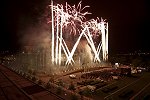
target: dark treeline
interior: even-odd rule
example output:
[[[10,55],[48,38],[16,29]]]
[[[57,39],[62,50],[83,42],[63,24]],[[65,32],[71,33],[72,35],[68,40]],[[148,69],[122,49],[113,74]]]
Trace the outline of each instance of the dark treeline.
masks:
[[[131,65],[135,67],[150,67],[150,55],[148,54],[146,55],[142,54],[138,54],[136,55],[116,55],[112,57],[109,57],[109,61],[113,64],[118,63],[126,65]]]

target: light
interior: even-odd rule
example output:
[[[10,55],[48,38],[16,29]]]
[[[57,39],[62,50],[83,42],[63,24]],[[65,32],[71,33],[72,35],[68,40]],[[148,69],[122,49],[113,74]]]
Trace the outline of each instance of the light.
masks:
[[[66,61],[66,65],[72,64],[75,63],[73,59],[73,56],[82,37],[85,36],[85,37],[89,44],[94,54],[94,58],[93,61],[96,62],[101,62],[100,57],[100,52],[102,49],[102,54],[103,60],[107,60],[108,54],[108,23],[106,23],[101,17],[101,20],[100,21],[98,17],[97,19],[86,20],[85,16],[92,13],[87,12],[89,11],[84,12],[82,11],[86,8],[90,6],[81,7],[81,2],[76,6],[70,6],[66,1],[66,5],[64,6],[59,4],[55,5],[53,5],[53,1],[51,1],[51,5],[50,5],[52,14],[51,21],[48,21],[52,23],[52,37],[51,35],[52,41],[52,48],[51,52],[52,60],[52,64],[57,64],[61,65],[61,58],[62,60],[61,54],[62,56],[61,51],[63,50],[65,54],[67,59]],[[71,51],[70,52],[63,38],[63,34],[72,35],[78,35],[78,37]],[[99,37],[100,35],[102,38],[102,42],[99,43],[98,47],[96,47],[94,41],[93,41],[95,37]],[[64,31],[67,30],[69,31],[69,34]],[[80,28],[78,27],[79,25],[80,27]],[[56,46],[55,44],[56,41]]]

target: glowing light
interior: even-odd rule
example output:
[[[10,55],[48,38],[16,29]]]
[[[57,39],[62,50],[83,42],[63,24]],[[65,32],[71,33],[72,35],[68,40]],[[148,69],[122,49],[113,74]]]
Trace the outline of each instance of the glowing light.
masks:
[[[83,10],[90,6],[81,7],[81,1],[76,7],[75,5],[71,6],[66,3],[66,5],[64,6],[59,4],[55,5],[57,6],[53,5],[53,1],[51,1],[51,10],[52,14],[51,21],[50,21],[52,24],[52,50],[51,48],[52,61],[53,65],[55,61],[56,65],[57,64],[61,65],[62,53],[62,48],[67,58],[66,62],[66,66],[67,65],[74,63],[73,56],[82,37],[84,36],[88,42],[90,47],[94,54],[94,58],[93,61],[96,62],[96,61],[100,62],[100,52],[102,48],[102,56],[103,60],[107,60],[108,58],[108,23],[106,23],[101,17],[101,20],[100,21],[98,17],[95,21],[95,19],[92,19],[87,21],[85,17],[87,15],[92,13],[87,12],[83,12]],[[64,32],[65,34],[69,35],[73,35],[72,34],[77,37],[78,36],[74,45],[71,51],[72,52],[70,52],[64,39],[63,40],[63,36]],[[93,39],[98,36],[101,36],[102,39],[100,40],[103,41],[99,43],[98,47],[95,47],[95,45]],[[66,29],[69,32],[67,33],[66,33]],[[53,44],[55,43],[56,45]],[[55,42],[56,40],[56,44]],[[54,50],[55,48],[55,52]]]
[[[56,36],[56,43],[55,56],[56,54],[55,60],[56,65],[57,64],[58,58],[58,41],[59,29],[58,20],[59,22],[59,17],[57,15],[57,23]],[[58,11],[57,9],[57,13],[58,15]],[[57,8],[58,10],[58,7]]]
[[[86,29],[85,27],[84,30],[82,32],[74,45],[72,50],[69,56],[69,57],[66,62],[66,66],[67,65],[69,61],[70,64],[71,60],[71,59],[78,45],[81,38],[84,33],[84,32]]]
[[[51,3],[52,7],[51,5],[52,13],[52,43],[51,50],[52,48],[51,52],[52,60],[52,65],[54,62],[54,20],[53,7],[53,1],[51,1]]]

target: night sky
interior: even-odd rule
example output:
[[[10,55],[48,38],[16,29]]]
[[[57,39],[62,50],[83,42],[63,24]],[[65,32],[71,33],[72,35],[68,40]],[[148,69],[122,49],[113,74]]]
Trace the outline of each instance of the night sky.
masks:
[[[117,53],[121,53],[132,52],[136,50],[149,51],[150,51],[149,45],[150,41],[149,36],[150,32],[149,29],[150,17],[148,14],[149,5],[148,4],[148,0],[96,0],[82,0],[82,4],[83,6],[88,5],[91,7],[86,9],[93,14],[88,16],[87,15],[87,19],[99,17],[101,17],[105,19],[109,22],[109,52],[110,54]],[[21,35],[20,31],[24,30],[32,25],[36,25],[39,21],[42,16],[43,16],[45,9],[48,4],[49,0],[5,0],[5,2],[1,2],[1,17],[0,21],[1,23],[0,44],[0,50],[5,50],[9,49],[11,50],[19,48],[21,44],[19,42]],[[77,3],[81,0],[65,0],[70,4],[79,4]],[[64,3],[65,1],[61,0],[57,0],[55,1]]]

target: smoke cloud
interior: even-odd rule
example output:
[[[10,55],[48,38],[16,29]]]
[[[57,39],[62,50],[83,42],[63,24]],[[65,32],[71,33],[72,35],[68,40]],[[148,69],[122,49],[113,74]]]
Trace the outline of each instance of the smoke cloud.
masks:
[[[81,59],[81,63],[83,64],[87,64],[92,62],[93,61],[93,57],[92,53],[91,48],[88,44],[89,43],[85,40],[81,40],[78,46],[78,51],[80,55]]]

